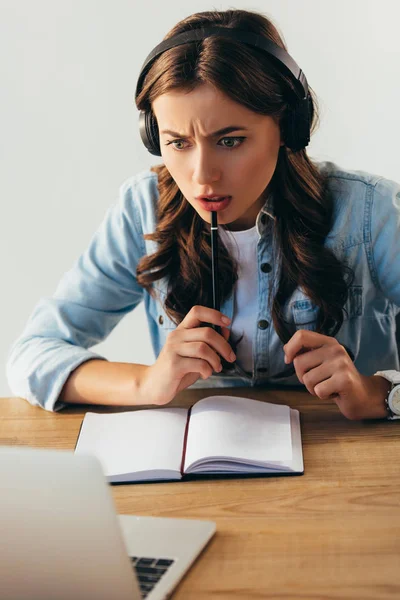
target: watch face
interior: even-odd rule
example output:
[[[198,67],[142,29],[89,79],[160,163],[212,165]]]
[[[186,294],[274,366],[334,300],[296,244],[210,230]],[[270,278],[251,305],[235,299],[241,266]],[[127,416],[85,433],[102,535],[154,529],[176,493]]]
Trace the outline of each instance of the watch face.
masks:
[[[388,400],[389,406],[393,412],[397,415],[400,415],[400,385],[397,385],[392,391],[390,395]]]

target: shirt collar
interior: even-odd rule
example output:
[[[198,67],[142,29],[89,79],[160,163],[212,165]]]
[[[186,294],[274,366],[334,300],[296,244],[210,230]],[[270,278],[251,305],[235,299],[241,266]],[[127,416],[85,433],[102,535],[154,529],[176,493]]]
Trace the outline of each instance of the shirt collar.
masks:
[[[257,229],[260,236],[269,222],[269,220],[276,220],[274,208],[274,203],[273,194],[269,193],[265,202],[263,206],[258,214],[256,221]]]

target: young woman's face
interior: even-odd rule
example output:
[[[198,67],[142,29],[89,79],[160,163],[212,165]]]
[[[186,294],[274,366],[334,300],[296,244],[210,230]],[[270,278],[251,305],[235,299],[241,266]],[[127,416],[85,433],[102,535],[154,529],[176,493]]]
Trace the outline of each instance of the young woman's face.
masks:
[[[211,210],[218,210],[218,223],[227,225],[230,230],[243,230],[254,226],[257,215],[265,201],[263,193],[270,182],[276,167],[281,142],[279,124],[271,117],[258,114],[235,102],[210,84],[202,84],[189,93],[175,91],[161,95],[153,103],[153,110],[158,124],[162,157],[166,167],[186,199],[206,222],[211,222]],[[217,204],[207,204],[196,197],[210,195],[230,196],[230,200]],[[215,135],[211,134],[229,127],[233,129]]]

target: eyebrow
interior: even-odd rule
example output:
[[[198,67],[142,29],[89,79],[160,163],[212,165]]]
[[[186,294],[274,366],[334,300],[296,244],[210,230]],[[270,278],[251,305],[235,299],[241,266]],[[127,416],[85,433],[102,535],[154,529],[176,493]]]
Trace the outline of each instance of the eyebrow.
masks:
[[[210,138],[240,130],[244,130],[247,131],[248,129],[247,127],[239,125],[233,125],[226,127],[211,133],[210,135],[205,137]],[[171,130],[164,130],[160,132],[163,134],[169,134],[175,137],[185,138],[190,136],[186,136],[183,134],[178,133]]]

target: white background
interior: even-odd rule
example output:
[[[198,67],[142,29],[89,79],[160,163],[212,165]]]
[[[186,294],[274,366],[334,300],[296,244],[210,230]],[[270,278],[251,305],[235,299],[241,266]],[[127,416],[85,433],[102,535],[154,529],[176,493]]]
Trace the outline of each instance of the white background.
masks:
[[[364,170],[400,181],[399,135],[400,131],[400,3],[395,0],[296,0],[265,0],[261,2],[216,3],[170,0],[166,2],[127,0],[0,0],[0,138],[1,166],[0,189],[1,324],[0,347],[0,396],[10,395],[4,368],[10,345],[19,334],[39,298],[53,293],[60,278],[85,248],[108,208],[117,198],[119,187],[126,178],[162,160],[149,154],[141,143],[137,125],[138,114],[133,99],[138,74],[145,58],[175,23],[194,12],[216,9],[240,8],[262,12],[274,21],[288,46],[288,51],[303,70],[320,103],[321,123],[309,146],[309,155],[316,160],[332,160],[344,168]],[[142,305],[121,321],[109,337],[95,349],[110,360],[150,364],[154,360]]]

